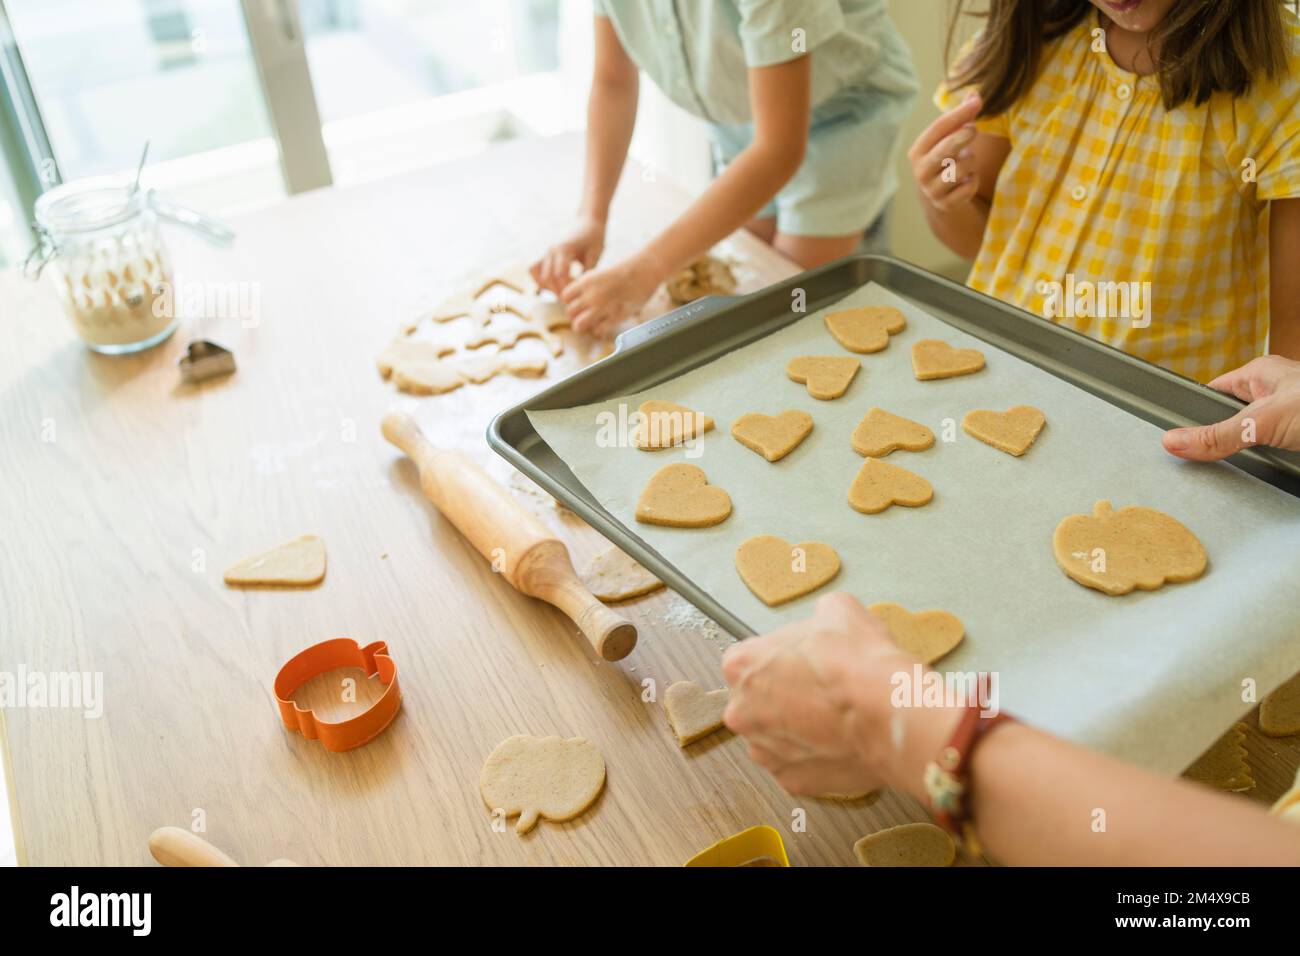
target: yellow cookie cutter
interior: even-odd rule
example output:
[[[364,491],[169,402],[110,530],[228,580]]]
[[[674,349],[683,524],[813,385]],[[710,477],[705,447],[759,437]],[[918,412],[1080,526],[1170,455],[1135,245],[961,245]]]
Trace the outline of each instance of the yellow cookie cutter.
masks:
[[[780,833],[771,826],[757,825],[721,840],[685,862],[684,867],[724,867],[765,866],[790,867],[789,860]]]

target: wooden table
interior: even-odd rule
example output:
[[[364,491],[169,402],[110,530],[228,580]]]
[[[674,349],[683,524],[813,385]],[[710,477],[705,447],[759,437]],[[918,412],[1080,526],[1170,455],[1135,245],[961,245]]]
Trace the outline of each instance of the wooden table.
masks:
[[[227,252],[172,234],[179,281],[235,282],[260,295],[260,322],[248,329],[237,315],[193,314],[167,344],[134,358],[99,357],[79,345],[49,290],[10,273],[0,277],[0,311],[9,345],[0,355],[0,475],[3,479],[0,670],[103,672],[105,701],[102,719],[59,708],[3,711],[19,861],[35,864],[139,864],[149,862],[145,839],[155,827],[204,819],[207,838],[246,864],[282,857],[317,864],[678,864],[718,839],[759,822],[779,827],[795,865],[853,863],[852,842],[883,826],[927,818],[915,801],[888,792],[872,807],[790,797],[747,759],[744,743],[724,731],[681,751],[656,704],[642,703],[642,682],[687,679],[718,687],[725,635],[704,626],[680,597],[664,592],[625,607],[642,634],[637,651],[618,665],[600,662],[560,612],[511,590],[420,495],[413,468],[379,434],[378,419],[394,403],[410,406],[435,442],[468,450],[502,482],[513,478],[481,438],[491,415],[539,387],[538,381],[505,377],[441,397],[406,399],[379,378],[373,361],[401,322],[460,278],[537,252],[570,221],[581,171],[580,140],[567,137],[507,145],[469,160],[362,187],[303,195],[237,221],[238,243]],[[359,750],[337,755],[281,728],[270,684],[281,663],[305,646],[336,635],[389,642],[404,691],[404,708],[387,732]],[[496,743],[513,733],[583,735],[598,744],[608,764],[608,786],[592,810],[568,825],[541,823],[530,835],[494,831],[476,787],[480,765]],[[233,590],[220,579],[227,564],[305,532],[325,537],[329,572],[322,586],[304,591]],[[688,201],[684,193],[633,170],[625,178],[614,212],[611,256],[626,251],[661,227]],[[224,382],[180,388],[175,364],[186,342],[203,335],[234,348],[240,371]],[[579,567],[606,543],[544,495],[514,480],[515,495],[565,537]],[[1282,791],[1297,760],[1294,746],[1252,736],[1261,799]],[[787,277],[793,266],[742,234],[731,241],[752,287]],[[565,375],[600,350],[572,337],[547,377]]]

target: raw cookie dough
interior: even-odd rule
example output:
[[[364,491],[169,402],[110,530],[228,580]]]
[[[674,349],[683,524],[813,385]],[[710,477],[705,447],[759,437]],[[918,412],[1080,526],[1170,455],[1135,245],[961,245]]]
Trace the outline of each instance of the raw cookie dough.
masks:
[[[708,295],[729,295],[735,292],[737,283],[731,268],[726,262],[711,255],[706,255],[696,260],[672,277],[666,284],[666,289],[674,304],[683,305]]]
[[[966,433],[993,447],[1016,457],[1022,456],[1035,441],[1046,422],[1045,414],[1039,409],[1029,406],[1015,406],[1007,411],[973,410],[963,418],[962,427]]]
[[[912,362],[916,379],[924,381],[954,377],[974,373],[984,368],[985,360],[982,353],[974,349],[954,349],[942,340],[926,339],[914,343],[912,347]]]
[[[944,610],[930,610],[913,613],[898,604],[885,602],[871,605],[868,610],[881,618],[896,644],[928,665],[936,662],[958,646],[964,638],[964,626],[956,616]]]
[[[937,826],[927,823],[911,823],[885,829],[862,838],[854,844],[854,851],[862,865],[876,867],[946,867],[952,865],[956,854],[955,845],[948,832]]]
[[[673,447],[711,430],[715,427],[714,419],[679,404],[660,400],[650,400],[641,404],[638,409],[639,417],[632,438],[633,445],[640,450],[659,450]]]
[[[464,316],[472,316],[480,326],[485,325],[492,311],[510,311],[524,318],[530,318],[535,302],[536,287],[526,264],[516,263],[495,270],[486,277],[469,283],[434,307],[428,316],[435,322],[442,322]]]
[[[852,448],[860,455],[876,458],[885,456],[898,449],[917,451],[928,449],[934,444],[935,436],[931,429],[917,422],[893,414],[874,406],[853,431],[851,438]]]
[[[873,353],[883,350],[888,346],[891,335],[901,332],[906,327],[906,318],[900,310],[889,306],[867,306],[832,312],[825,316],[825,324],[831,335],[847,350],[857,353]]]
[[[313,535],[304,535],[272,550],[238,562],[224,572],[224,581],[230,585],[308,586],[317,584],[324,578],[326,569],[326,554],[323,539]]]
[[[813,429],[813,417],[807,413],[797,410],[786,410],[773,417],[758,413],[747,413],[734,421],[730,432],[738,442],[761,455],[770,462],[778,461],[797,447]]]
[[[736,549],[735,562],[738,573],[751,592],[769,606],[778,606],[817,590],[836,576],[841,567],[838,555],[832,547],[820,542],[804,542],[794,545],[775,535],[761,535],[746,540]]]
[[[1216,742],[1184,772],[1183,776],[1188,779],[1221,790],[1236,792],[1248,791],[1254,788],[1255,782],[1247,760],[1247,752],[1244,746],[1246,726],[1238,723]]]
[[[933,489],[928,480],[910,471],[875,458],[868,458],[862,466],[849,489],[848,502],[853,509],[866,514],[876,514],[895,504],[911,507],[923,506],[933,499]]]
[[[596,598],[606,603],[619,602],[651,593],[665,586],[661,581],[619,548],[612,547],[594,556],[582,576],[583,583]]]
[[[680,681],[669,686],[665,692],[662,703],[666,717],[677,738],[679,745],[683,748],[723,727],[723,712],[727,704],[729,693],[725,688],[706,692],[699,685],[690,681]]]
[[[1056,560],[1066,574],[1080,584],[1116,596],[1127,594],[1135,589],[1154,590],[1169,582],[1185,582],[1200,577],[1207,565],[1207,553],[1194,534],[1174,518],[1150,508],[1131,506],[1113,512],[1110,500],[1096,502],[1092,515],[1072,515],[1061,521],[1053,536],[1053,550]]]
[[[813,398],[821,400],[832,400],[845,394],[861,365],[858,359],[842,356],[801,356],[790,359],[785,371],[791,380],[806,384],[808,392]]]
[[[421,318],[406,324],[377,360],[381,376],[392,381],[400,390],[413,394],[443,394],[469,382],[482,383],[501,373],[531,377],[543,375],[549,365],[546,357],[517,356],[508,359],[497,357],[524,339],[539,339],[553,358],[563,354],[564,342],[554,331],[570,324],[567,316],[557,302],[542,299],[525,265],[514,264],[470,285],[433,308]],[[415,337],[423,322],[447,323],[461,318],[470,324],[473,331],[468,337],[461,335],[453,342],[445,332],[431,340]],[[469,351],[492,345],[495,350],[486,357]]]
[[[488,808],[494,812],[502,811],[507,819],[517,815],[516,832],[521,834],[530,831],[540,817],[557,823],[574,819],[592,804],[604,786],[606,773],[603,757],[595,745],[581,737],[565,739],[555,735],[542,738],[517,734],[500,743],[487,758],[480,775],[480,792]]]
[[[731,513],[731,499],[727,492],[721,488],[708,484],[705,472],[695,464],[675,463],[661,468],[653,475],[638,499],[635,512],[636,520],[643,523],[682,528],[700,528],[713,526],[725,520]]]
[[[432,362],[404,363],[393,366],[392,381],[402,391],[416,395],[443,394],[461,387],[467,381],[452,363],[443,360]]]
[[[1263,698],[1259,712],[1259,727],[1264,734],[1275,737],[1286,736],[1300,733],[1300,674],[1298,674]]]

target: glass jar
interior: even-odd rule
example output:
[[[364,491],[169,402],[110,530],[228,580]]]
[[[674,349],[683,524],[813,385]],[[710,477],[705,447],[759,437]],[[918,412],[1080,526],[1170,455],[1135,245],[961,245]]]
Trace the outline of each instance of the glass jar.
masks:
[[[28,273],[37,276],[47,268],[77,333],[92,350],[109,354],[135,353],[164,341],[177,327],[173,295],[166,295],[174,279],[150,193],[133,187],[99,181],[81,181],[58,186],[38,197],[34,210],[39,244],[28,264]]]

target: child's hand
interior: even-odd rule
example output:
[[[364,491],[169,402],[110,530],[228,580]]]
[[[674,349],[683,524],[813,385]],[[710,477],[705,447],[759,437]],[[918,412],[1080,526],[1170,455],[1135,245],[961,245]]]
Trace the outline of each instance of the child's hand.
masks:
[[[1233,417],[1215,424],[1175,429],[1166,432],[1162,442],[1167,451],[1179,457],[1194,460],[1220,460],[1256,443],[1300,452],[1300,363],[1274,354],[1252,361],[1211,381],[1210,386],[1250,403]]]
[[[622,320],[637,313],[653,294],[661,278],[644,258],[637,256],[605,268],[585,273],[568,284],[560,296],[575,331],[599,336],[606,334]]]
[[[903,714],[892,706],[893,674],[912,673],[917,661],[892,642],[882,622],[849,595],[837,592],[817,600],[812,617],[733,646],[723,657],[723,674],[732,691],[724,716],[727,726],[748,740],[750,757],[770,772],[788,792],[807,794],[843,793],[874,789],[882,785],[920,785],[922,762],[937,751],[953,716],[943,708],[916,708]],[[899,728],[905,744],[919,764],[904,756],[895,740],[894,716],[913,722]],[[933,732],[914,722],[922,719],[934,723]]]
[[[972,94],[962,104],[937,118],[914,142],[908,153],[913,175],[923,200],[938,212],[949,212],[974,198],[980,187],[980,175],[974,168],[974,156],[970,146],[978,132],[973,124],[982,104],[979,94]]]
[[[578,262],[584,271],[592,269],[603,252],[605,240],[605,224],[598,220],[584,217],[573,232],[564,240],[548,249],[544,255],[530,267],[530,273],[540,288],[560,295],[572,280],[571,271],[574,262]]]

